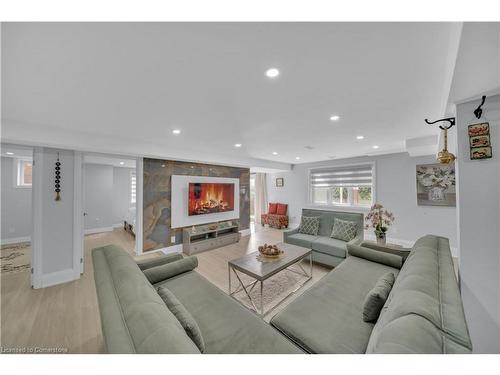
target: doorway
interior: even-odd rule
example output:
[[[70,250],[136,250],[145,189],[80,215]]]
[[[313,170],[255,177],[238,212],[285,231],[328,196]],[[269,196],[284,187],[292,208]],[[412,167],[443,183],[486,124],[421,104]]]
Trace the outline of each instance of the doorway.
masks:
[[[111,245],[118,246],[134,256],[136,255],[137,204],[137,163],[136,159],[111,155],[84,153],[83,157],[82,180],[82,205],[84,213],[84,263],[90,261],[90,253],[93,248]]]

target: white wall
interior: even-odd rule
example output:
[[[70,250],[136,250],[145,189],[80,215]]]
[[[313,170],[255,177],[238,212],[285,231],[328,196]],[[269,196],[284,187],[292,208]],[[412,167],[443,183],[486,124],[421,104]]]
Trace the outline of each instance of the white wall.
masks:
[[[15,175],[17,159],[8,157],[1,157],[1,240],[2,244],[12,242],[29,240],[32,230],[32,188],[20,188],[16,187],[16,179]]]
[[[110,230],[115,225],[122,224],[127,217],[130,206],[130,174],[133,169],[100,164],[91,164],[89,163],[84,165],[84,176],[85,192],[84,209],[87,214],[85,217],[85,230],[89,233]]]
[[[352,163],[368,162],[375,161],[376,173],[376,200],[395,214],[396,221],[389,231],[388,237],[403,244],[413,243],[417,238],[427,234],[434,234],[444,236],[450,239],[450,244],[454,249],[457,245],[456,224],[456,207],[448,207],[417,206],[416,189],[416,164],[435,163],[435,156],[428,156],[412,158],[406,153],[401,153],[372,157],[363,157],[296,165],[291,172],[268,175],[267,181],[268,193],[268,201],[273,202],[280,202],[289,204],[289,213],[290,219],[296,226],[300,220],[301,208],[312,207],[308,201],[308,174],[310,168],[329,165],[344,165]],[[275,177],[284,177],[284,187],[280,188],[275,186]],[[373,233],[367,232],[368,237]],[[341,212],[346,208],[339,208]]]
[[[113,170],[113,198],[112,207],[113,225],[122,224],[123,226],[123,222],[128,216],[131,205],[130,200],[130,179],[131,173],[136,169],[130,168],[115,167]]]
[[[500,151],[500,95],[487,97],[483,110],[483,117],[478,121],[473,114],[473,110],[479,105],[479,100],[457,105],[457,121],[458,151],[457,160],[459,209],[458,214],[458,223],[460,262],[460,283],[466,316],[475,352],[482,353],[500,353],[500,160],[498,156]],[[488,160],[469,160],[469,140],[467,132],[468,125],[479,122],[489,122],[493,152],[493,158]]]

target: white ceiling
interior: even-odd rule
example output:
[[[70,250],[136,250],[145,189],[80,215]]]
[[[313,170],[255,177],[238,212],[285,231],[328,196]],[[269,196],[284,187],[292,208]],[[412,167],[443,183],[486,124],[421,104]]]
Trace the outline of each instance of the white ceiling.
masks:
[[[87,23],[3,23],[2,28],[2,112],[3,138],[13,141],[40,142],[94,151],[227,163],[266,168],[288,168],[290,164],[370,154],[404,151],[406,139],[436,135],[436,128],[425,125],[422,119],[442,117],[456,57],[449,53],[449,45],[457,43],[456,24],[444,23]],[[264,73],[269,67],[278,67],[281,73],[277,79],[268,79]],[[329,117],[335,114],[342,116],[338,122],[329,121]],[[175,137],[171,131],[177,128],[183,131]],[[234,148],[234,143],[242,143],[244,147]],[[362,141],[356,140],[357,134],[365,137]]]

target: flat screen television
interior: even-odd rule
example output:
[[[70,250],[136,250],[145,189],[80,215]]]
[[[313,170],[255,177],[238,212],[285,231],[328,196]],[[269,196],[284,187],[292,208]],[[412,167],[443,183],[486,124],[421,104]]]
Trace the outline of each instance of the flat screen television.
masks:
[[[234,211],[234,183],[189,183],[188,204],[188,215],[190,216],[224,212]]]

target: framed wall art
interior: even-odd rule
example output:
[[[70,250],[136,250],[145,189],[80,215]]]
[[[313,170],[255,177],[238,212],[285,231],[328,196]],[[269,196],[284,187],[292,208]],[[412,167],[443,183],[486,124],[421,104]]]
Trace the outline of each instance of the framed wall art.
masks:
[[[492,148],[491,144],[489,123],[480,123],[476,124],[468,125],[468,130],[470,150],[470,159],[473,160],[487,159],[492,157]]]
[[[284,185],[284,178],[276,178],[276,187],[283,187]]]

